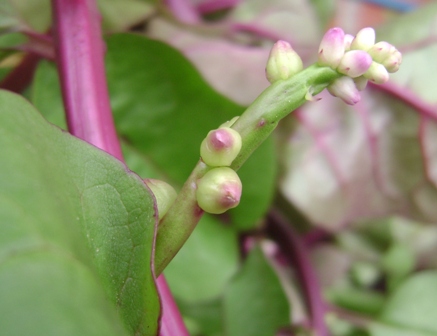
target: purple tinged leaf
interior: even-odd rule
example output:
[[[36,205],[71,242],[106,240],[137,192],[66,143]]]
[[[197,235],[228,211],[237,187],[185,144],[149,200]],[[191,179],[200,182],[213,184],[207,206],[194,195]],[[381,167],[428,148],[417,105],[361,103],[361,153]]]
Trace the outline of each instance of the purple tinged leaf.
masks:
[[[362,75],[368,70],[372,63],[372,59],[368,53],[364,51],[360,50],[352,50],[347,52],[346,52],[342,58],[337,70],[341,73],[346,75],[352,78],[358,77]]]
[[[334,69],[339,65],[345,52],[345,36],[344,31],[340,28],[336,27],[328,30],[323,37],[319,47],[318,56],[318,63],[323,66],[328,66]]]

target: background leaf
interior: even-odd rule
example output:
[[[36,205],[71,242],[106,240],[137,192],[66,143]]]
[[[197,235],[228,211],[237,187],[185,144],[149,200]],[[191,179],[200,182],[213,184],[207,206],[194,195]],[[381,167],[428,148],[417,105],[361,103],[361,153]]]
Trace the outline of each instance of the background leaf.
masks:
[[[125,166],[107,154],[73,137],[44,121],[35,109],[18,96],[2,91],[0,95],[0,139],[2,149],[0,170],[1,210],[0,259],[3,265],[0,270],[2,297],[0,309],[12,319],[0,324],[4,334],[18,334],[14,328],[33,328],[28,334],[79,334],[84,331],[94,334],[110,333],[121,334],[120,319],[114,316],[115,305],[124,323],[132,333],[151,335],[156,334],[159,311],[159,302],[151,269],[152,246],[154,238],[155,217],[152,197],[139,178],[127,170]],[[22,322],[23,316],[39,321],[36,327]],[[77,319],[77,328],[72,320],[73,316]],[[58,328],[67,328],[65,332],[58,332]],[[27,271],[36,277],[24,276]],[[36,302],[41,302],[39,309],[35,309]],[[59,326],[52,319],[59,319]],[[29,301],[21,307],[23,300]]]
[[[260,247],[256,247],[249,254],[241,270],[235,277],[227,289],[223,300],[225,334],[229,336],[238,335],[256,336],[273,335],[281,327],[288,326],[290,316],[289,312],[290,308],[277,276],[270,266],[267,262]]]

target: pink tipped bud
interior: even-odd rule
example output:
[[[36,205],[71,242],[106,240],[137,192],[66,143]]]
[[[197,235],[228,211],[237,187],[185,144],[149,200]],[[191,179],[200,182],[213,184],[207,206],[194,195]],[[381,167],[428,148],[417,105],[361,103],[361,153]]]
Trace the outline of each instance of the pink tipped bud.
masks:
[[[201,144],[200,153],[203,161],[208,165],[213,167],[226,166],[230,166],[232,162],[240,152],[242,144],[241,135],[233,129],[227,127],[223,127],[209,132],[207,136]]]
[[[169,209],[176,199],[177,195],[176,191],[172,186],[165,182],[160,180],[152,179],[145,179],[144,181],[151,190],[155,197],[157,205],[159,218],[160,219],[166,214]]]
[[[389,79],[389,74],[385,67],[383,65],[376,62],[373,62],[366,73],[363,76],[376,84],[382,84],[388,81]]]
[[[226,167],[219,167],[211,170],[202,177],[198,183],[196,193],[197,201],[200,208],[206,212],[214,214],[219,214],[237,206],[239,204],[242,191],[242,184],[236,172],[230,168]]]
[[[350,34],[345,34],[344,41],[344,46],[346,51],[350,50],[352,41],[354,40],[354,36]]]
[[[341,73],[346,75],[352,78],[358,77],[364,74],[369,68],[372,63],[372,59],[370,55],[366,52],[361,50],[353,50],[346,52],[341,61],[339,66],[337,70]]]
[[[346,104],[353,105],[359,102],[361,98],[359,91],[356,87],[353,79],[347,76],[343,76],[333,81],[327,88],[330,93],[334,96],[339,98],[343,100]]]
[[[402,62],[402,55],[398,50],[394,50],[392,54],[382,62],[382,63],[388,72],[392,73],[397,72]]]
[[[328,66],[334,69],[338,66],[344,54],[345,50],[344,40],[345,36],[344,31],[340,28],[332,28],[327,31],[324,36],[321,42],[319,47],[318,60],[319,65],[324,66]]]
[[[381,63],[386,59],[396,50],[394,46],[389,43],[384,41],[380,41],[372,46],[368,51],[369,54],[375,62]]]
[[[375,32],[373,28],[369,27],[362,29],[358,32],[351,45],[351,49],[356,50],[362,50],[366,51],[372,47],[375,43]]]
[[[300,57],[293,49],[289,43],[285,41],[279,40],[273,46],[270,53],[266,68],[266,76],[269,82],[273,83],[279,80],[284,80],[289,78],[299,72],[303,69],[303,65],[302,61]]]

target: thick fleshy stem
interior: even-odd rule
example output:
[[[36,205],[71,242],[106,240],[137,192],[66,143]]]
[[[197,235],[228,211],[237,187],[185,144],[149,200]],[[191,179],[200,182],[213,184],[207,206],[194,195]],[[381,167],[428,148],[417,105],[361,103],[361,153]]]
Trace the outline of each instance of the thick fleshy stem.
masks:
[[[300,283],[303,288],[307,302],[308,308],[311,318],[311,326],[315,335],[322,336],[328,336],[329,334],[327,326],[325,322],[326,307],[322,297],[321,289],[309,257],[309,253],[303,241],[295,231],[289,222],[288,224],[278,211],[271,211],[268,216],[268,220],[267,231],[279,244],[283,252],[295,269],[300,281]]]
[[[253,152],[273,131],[280,120],[307,101],[308,95],[317,94],[327,87],[333,80],[342,76],[338,72],[328,67],[323,67],[316,65],[312,65],[288,79],[275,82],[264,91],[246,110],[231,127],[240,133],[242,140],[242,148],[230,167],[236,171],[240,168]],[[155,267],[157,276],[161,273],[183,245],[195,228],[203,213],[197,204],[196,195],[197,181],[205,175],[211,168],[200,160],[185,183],[172,207],[160,222],[156,244]]]
[[[119,141],[115,129],[110,106],[106,82],[104,64],[104,46],[101,37],[99,14],[94,0],[52,0],[56,37],[55,41],[58,67],[61,79],[64,101],[70,133],[102,149],[123,162],[123,158]],[[183,323],[182,318],[163,276],[155,281],[160,295],[163,312],[161,323],[161,336],[175,335],[188,336],[188,331]]]

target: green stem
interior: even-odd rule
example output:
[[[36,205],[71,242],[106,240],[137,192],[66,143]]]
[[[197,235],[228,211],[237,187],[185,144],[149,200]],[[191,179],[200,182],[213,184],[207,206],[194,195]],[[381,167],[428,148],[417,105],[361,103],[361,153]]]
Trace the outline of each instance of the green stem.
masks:
[[[277,82],[268,87],[245,111],[232,127],[240,133],[242,138],[242,148],[239,154],[230,167],[237,171],[249,157],[256,148],[273,132],[279,121],[307,101],[306,97],[308,92],[314,95],[319,93],[324,89],[335,79],[342,76],[331,68],[312,65],[289,79]],[[200,160],[185,183],[175,202],[160,222],[156,244],[155,266],[157,275],[161,273],[183,245],[188,238],[202,216],[203,212],[197,205],[196,194],[197,182],[210,168]]]

